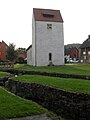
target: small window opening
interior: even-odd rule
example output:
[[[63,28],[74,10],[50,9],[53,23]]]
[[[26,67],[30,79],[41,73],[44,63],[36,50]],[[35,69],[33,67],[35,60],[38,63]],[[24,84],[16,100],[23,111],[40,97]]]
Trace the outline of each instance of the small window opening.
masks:
[[[74,54],[74,57],[76,57],[76,54]]]
[[[49,61],[52,61],[52,53],[49,53]]]
[[[43,16],[45,17],[52,18],[55,16],[52,14],[46,14],[44,12]]]
[[[52,24],[47,24],[47,29],[52,29]]]

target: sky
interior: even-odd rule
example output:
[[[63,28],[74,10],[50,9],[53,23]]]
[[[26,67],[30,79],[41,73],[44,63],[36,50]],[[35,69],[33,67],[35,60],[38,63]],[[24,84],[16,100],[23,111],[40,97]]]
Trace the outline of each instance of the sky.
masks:
[[[82,44],[84,40],[86,40],[90,34],[90,0],[0,0],[0,42],[3,40],[8,46],[10,43],[14,43],[18,49],[18,47],[28,48],[32,43],[32,14],[33,8],[38,8],[53,9],[60,10],[62,17],[64,21],[63,26],[64,24],[64,43],[65,45],[75,43],[80,43]]]

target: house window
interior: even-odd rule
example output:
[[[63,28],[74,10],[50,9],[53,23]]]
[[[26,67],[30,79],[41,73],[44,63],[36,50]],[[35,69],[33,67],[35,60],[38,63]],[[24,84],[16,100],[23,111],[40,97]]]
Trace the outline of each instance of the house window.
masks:
[[[87,53],[84,51],[83,54],[84,55]]]
[[[90,51],[88,51],[88,55],[90,55]]]
[[[49,61],[52,61],[52,53],[49,53]]]
[[[74,54],[74,57],[76,57],[76,54]]]
[[[84,60],[86,60],[86,56],[84,56]]]
[[[52,24],[47,24],[47,29],[52,29]]]

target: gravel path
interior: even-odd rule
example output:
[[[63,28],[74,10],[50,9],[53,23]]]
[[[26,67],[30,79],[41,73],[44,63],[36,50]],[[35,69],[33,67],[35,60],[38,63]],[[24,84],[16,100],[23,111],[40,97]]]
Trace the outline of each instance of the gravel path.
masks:
[[[20,118],[16,118],[8,119],[9,120],[52,120],[44,114],[42,115],[29,116]]]

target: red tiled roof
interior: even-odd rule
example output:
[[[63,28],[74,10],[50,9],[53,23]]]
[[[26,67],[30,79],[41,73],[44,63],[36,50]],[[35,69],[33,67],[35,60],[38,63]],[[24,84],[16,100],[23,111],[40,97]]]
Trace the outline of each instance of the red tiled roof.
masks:
[[[33,8],[33,12],[35,20],[36,21],[44,21],[57,22],[63,22],[63,21],[60,11],[58,10],[44,9]]]

